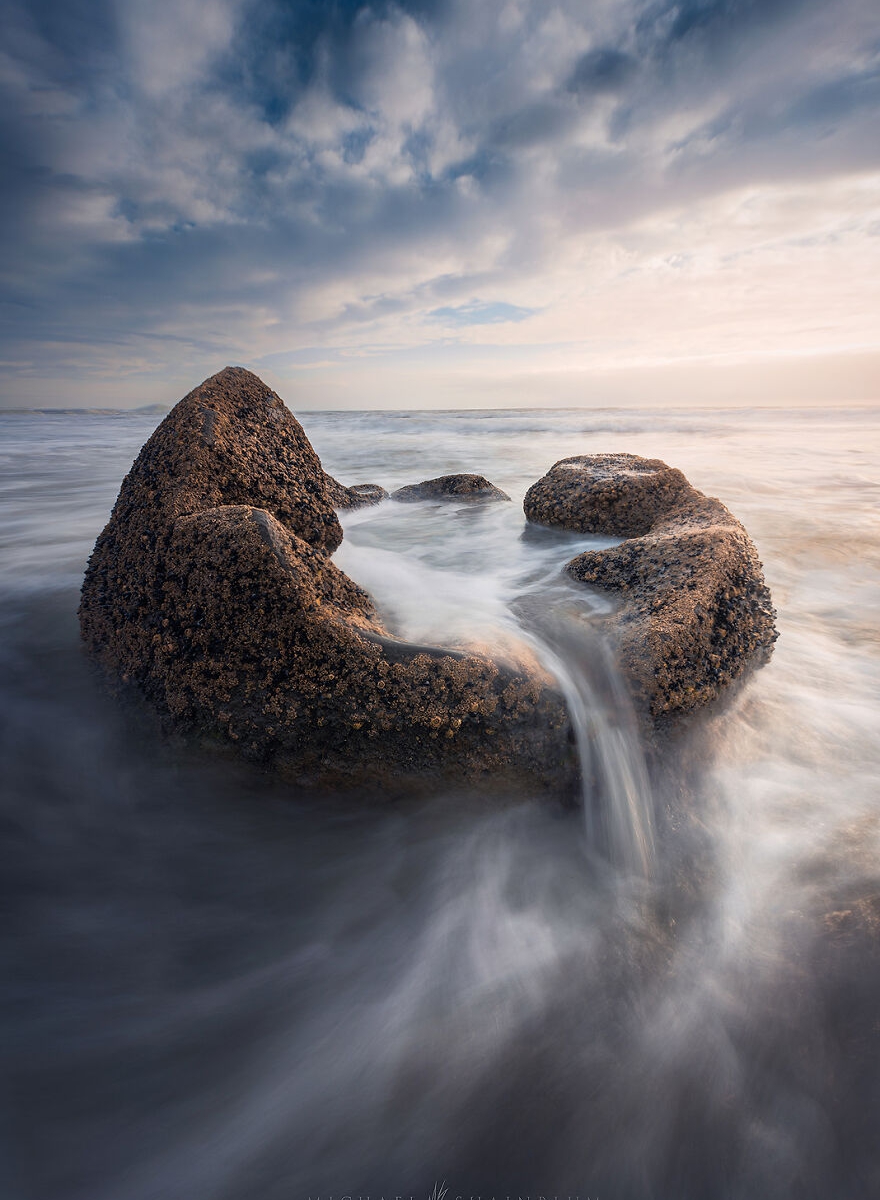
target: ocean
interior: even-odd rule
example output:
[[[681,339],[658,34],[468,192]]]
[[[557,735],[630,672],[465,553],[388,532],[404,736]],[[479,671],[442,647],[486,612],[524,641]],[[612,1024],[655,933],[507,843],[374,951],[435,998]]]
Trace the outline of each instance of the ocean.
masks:
[[[489,803],[453,793],[381,807],[300,792],[244,764],[216,760],[161,732],[149,711],[123,711],[100,687],[79,645],[76,611],[84,565],[131,461],[158,421],[156,414],[0,414],[0,734],[2,745],[4,1127],[0,1195],[31,1200],[298,1200],[310,1197],[563,1196],[642,1200],[876,1197],[880,1180],[880,408],[296,413],[327,469],[345,484],[375,482],[391,488],[450,472],[480,472],[512,496],[513,504],[387,504],[342,515],[346,537],[334,560],[373,594],[390,629],[409,640],[497,645],[531,635],[522,613],[579,609],[587,623],[609,604],[562,578],[560,566],[595,539],[525,528],[522,495],[559,457],[620,450],[664,459],[732,510],[755,540],[779,616],[773,659],[653,768],[609,699],[615,692],[580,669],[595,650],[543,647],[599,747],[598,781],[585,812],[545,803]]]

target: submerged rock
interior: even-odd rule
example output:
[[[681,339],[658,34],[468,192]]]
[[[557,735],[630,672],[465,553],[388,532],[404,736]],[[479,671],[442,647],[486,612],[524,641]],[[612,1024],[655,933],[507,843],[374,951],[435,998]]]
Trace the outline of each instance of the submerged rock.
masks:
[[[354,485],[350,487],[341,484],[330,475],[325,473],[325,483],[328,496],[334,508],[339,509],[349,509],[375,505],[388,498],[388,493],[381,485],[371,483]]]
[[[391,792],[445,783],[492,791],[570,791],[577,777],[564,702],[549,677],[535,664],[506,665],[480,653],[409,645],[387,635],[367,593],[338,569],[329,556],[342,540],[333,486],[297,421],[274,393],[252,373],[228,367],[186,396],[153,433],[124,481],[109,523],[97,540],[84,580],[79,618],[86,647],[111,678],[140,690],[177,730],[222,743],[303,783]]]
[[[492,484],[483,476],[474,474],[453,474],[435,478],[400,488],[391,494],[391,499],[402,502],[412,502],[434,499],[454,499],[472,501],[500,500],[509,501],[511,497]]]
[[[618,593],[622,604],[611,619],[620,661],[639,709],[660,726],[716,699],[731,682],[768,660],[776,637],[775,614],[755,548],[744,528],[721,502],[694,489],[681,472],[658,460],[627,454],[605,454],[562,459],[527,492],[523,506],[528,520],[579,532],[618,536],[627,540],[612,548],[579,554],[565,568],[574,579]]]

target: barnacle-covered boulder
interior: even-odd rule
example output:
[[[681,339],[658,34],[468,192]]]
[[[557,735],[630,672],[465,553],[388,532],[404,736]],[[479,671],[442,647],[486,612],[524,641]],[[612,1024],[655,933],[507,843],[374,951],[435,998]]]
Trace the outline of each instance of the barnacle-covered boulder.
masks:
[[[575,531],[622,537],[620,545],[577,555],[565,568],[574,579],[618,594],[621,602],[611,621],[619,659],[640,711],[656,726],[668,726],[673,720],[716,699],[729,684],[768,660],[776,637],[775,614],[756,550],[744,528],[720,501],[706,496],[692,487],[683,474],[661,461],[628,454],[601,454],[572,457],[559,462],[525,494],[524,511],[530,521]]]
[[[465,473],[446,475],[399,488],[390,495],[392,500],[403,502],[414,502],[424,500],[439,500],[492,501],[497,500],[510,501],[510,496],[492,484],[482,475]]]
[[[265,383],[241,368],[226,368],[185,397],[154,432],[123,482],[115,508],[91,555],[82,591],[80,618],[84,643],[111,680],[137,688],[157,707],[171,727],[207,742],[224,744],[303,783],[388,793],[449,783],[490,791],[572,792],[577,773],[564,702],[549,677],[534,662],[502,663],[481,652],[411,645],[388,636],[367,593],[340,571],[329,557],[342,539],[333,487],[298,422]]]

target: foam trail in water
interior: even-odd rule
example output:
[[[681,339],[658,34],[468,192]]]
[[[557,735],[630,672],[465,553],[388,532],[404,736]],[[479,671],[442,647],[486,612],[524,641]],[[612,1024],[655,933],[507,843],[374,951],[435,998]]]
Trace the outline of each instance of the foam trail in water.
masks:
[[[476,639],[500,649],[523,636],[560,683],[576,735],[583,782],[583,797],[589,843],[625,872],[651,878],[654,865],[653,803],[641,746],[628,694],[603,641],[582,622],[557,615],[560,603],[571,605],[572,599],[559,584],[559,559],[572,553],[572,544],[535,532],[510,542],[521,520],[503,507],[480,514],[464,507],[389,505],[347,517],[347,539],[335,554],[335,561],[370,591],[397,637],[440,644],[468,644]],[[460,523],[464,523],[470,544],[478,544],[484,573],[463,569]],[[433,540],[425,535],[425,523],[440,515]],[[459,569],[453,569],[442,553],[451,548]]]
[[[555,676],[564,695],[575,734],[581,767],[583,803],[588,841],[622,870],[648,878],[654,875],[655,851],[653,796],[631,704],[624,685],[603,641],[581,624],[559,618],[552,623],[541,622],[540,632],[533,634],[535,647],[545,665]]]

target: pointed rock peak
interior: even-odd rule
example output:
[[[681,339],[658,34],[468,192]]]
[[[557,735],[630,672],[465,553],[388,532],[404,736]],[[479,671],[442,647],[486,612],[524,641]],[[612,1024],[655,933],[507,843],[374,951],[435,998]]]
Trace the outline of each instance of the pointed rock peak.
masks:
[[[290,532],[311,545],[331,552],[340,544],[343,534],[327,491],[322,466],[300,424],[276,393],[256,375],[242,367],[227,367],[192,390],[172,410],[145,445],[122,490],[135,494],[135,503],[174,507],[174,516],[222,505],[249,505],[269,511]]]
[[[229,366],[205,380],[178,403],[185,405],[204,403],[227,408],[241,416],[253,415],[257,419],[263,418],[267,410],[285,408],[283,401],[269,386],[254,373],[242,367]]]

